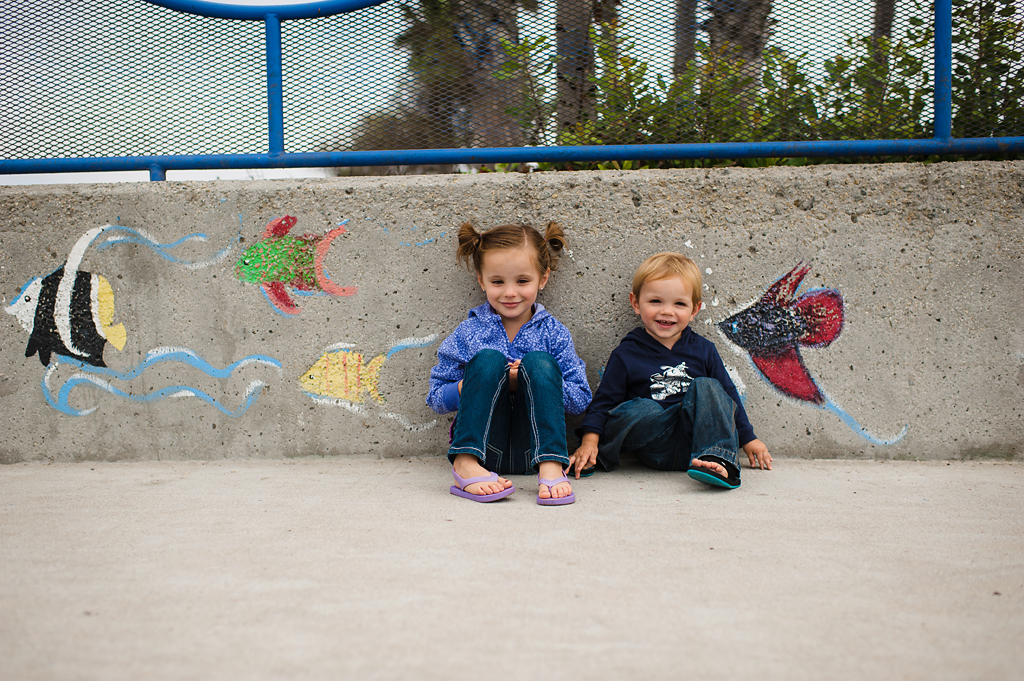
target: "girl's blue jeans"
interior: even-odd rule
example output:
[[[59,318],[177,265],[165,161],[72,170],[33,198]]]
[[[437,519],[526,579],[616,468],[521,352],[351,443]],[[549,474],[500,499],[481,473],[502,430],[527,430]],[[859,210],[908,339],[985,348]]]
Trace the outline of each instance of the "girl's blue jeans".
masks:
[[[666,407],[651,399],[637,398],[623,403],[610,410],[598,451],[599,462],[607,470],[612,470],[619,465],[621,453],[633,451],[645,465],[658,470],[686,471],[694,458],[720,460],[737,479],[740,475],[738,437],[734,419],[735,403],[717,380],[700,376],[692,381],[681,401]]]
[[[542,461],[557,461],[568,467],[561,370],[553,357],[546,352],[529,352],[522,358],[518,371],[516,393],[509,392],[509,365],[504,355],[496,350],[486,349],[477,353],[466,366],[457,417],[448,454],[452,463],[457,455],[466,453],[475,456],[486,469],[502,474],[520,474],[535,471]]]

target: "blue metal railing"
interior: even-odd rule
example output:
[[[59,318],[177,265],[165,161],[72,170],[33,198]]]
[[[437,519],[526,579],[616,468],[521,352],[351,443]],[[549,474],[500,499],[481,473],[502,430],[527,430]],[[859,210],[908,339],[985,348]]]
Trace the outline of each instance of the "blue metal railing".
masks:
[[[278,5],[234,5],[196,0],[146,0],[172,10],[214,18],[259,21],[265,24],[268,124],[268,153],[250,154],[161,155],[141,156],[0,160],[0,174],[140,170],[149,170],[151,180],[165,180],[167,170],[370,166],[405,165],[621,161],[640,159],[655,161],[693,159],[923,155],[960,155],[1024,152],[1024,137],[980,138],[952,138],[952,0],[935,0],[934,79],[934,138],[928,139],[856,140],[690,144],[613,145],[392,150],[291,153],[285,152],[281,23],[285,20],[329,16],[381,4],[387,0],[335,0]]]

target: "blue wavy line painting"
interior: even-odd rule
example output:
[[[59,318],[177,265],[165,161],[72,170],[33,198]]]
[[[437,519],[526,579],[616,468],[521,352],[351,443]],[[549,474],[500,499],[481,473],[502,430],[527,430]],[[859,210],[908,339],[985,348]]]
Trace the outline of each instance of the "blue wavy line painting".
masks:
[[[92,413],[97,407],[78,409],[69,404],[70,393],[78,386],[88,386],[130,401],[141,403],[154,403],[168,398],[195,397],[209,404],[228,416],[235,418],[243,415],[258,399],[266,383],[260,380],[253,380],[248,384],[241,404],[233,409],[199,388],[183,385],[168,386],[145,394],[136,394],[113,385],[112,381],[126,382],[140,376],[153,366],[170,362],[182,364],[196,369],[213,378],[228,378],[241,368],[251,365],[271,366],[280,373],[282,366],[280,361],[264,355],[250,355],[221,369],[216,368],[190,349],[166,347],[150,350],[143,362],[128,371],[120,372],[104,367],[98,367],[74,358],[61,357],[50,364],[41,381],[41,387],[44,398],[52,407],[70,416],[84,416]],[[51,384],[55,373],[61,362],[76,367],[79,371],[66,380],[56,391]]]

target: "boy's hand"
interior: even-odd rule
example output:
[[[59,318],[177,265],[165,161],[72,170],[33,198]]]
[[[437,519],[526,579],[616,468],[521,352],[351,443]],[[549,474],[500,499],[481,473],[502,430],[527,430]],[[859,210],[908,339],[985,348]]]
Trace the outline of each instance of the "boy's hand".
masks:
[[[575,465],[575,476],[578,480],[583,469],[596,465],[598,452],[599,434],[587,432],[583,436],[581,446],[569,457],[570,467],[570,471]]]
[[[747,454],[751,468],[772,469],[772,458],[763,442],[759,440],[755,439],[743,445],[743,451]]]

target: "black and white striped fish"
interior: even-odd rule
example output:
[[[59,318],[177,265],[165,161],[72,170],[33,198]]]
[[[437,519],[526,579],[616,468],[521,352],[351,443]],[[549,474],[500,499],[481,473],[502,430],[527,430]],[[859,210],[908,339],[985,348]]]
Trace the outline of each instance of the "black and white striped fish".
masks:
[[[122,324],[112,325],[114,310],[113,291],[108,281],[102,276],[79,270],[83,255],[90,244],[107,227],[97,227],[84,234],[77,242],[63,265],[46,277],[36,277],[23,286],[15,300],[6,307],[6,312],[15,316],[30,335],[26,351],[26,358],[38,353],[42,365],[49,366],[52,355],[70,357],[95,366],[105,366],[102,352],[108,340],[120,351],[125,345],[126,332]]]

